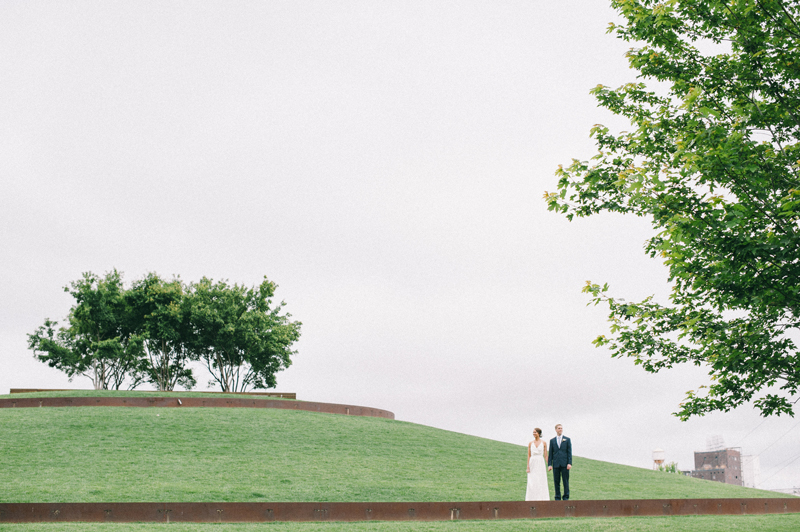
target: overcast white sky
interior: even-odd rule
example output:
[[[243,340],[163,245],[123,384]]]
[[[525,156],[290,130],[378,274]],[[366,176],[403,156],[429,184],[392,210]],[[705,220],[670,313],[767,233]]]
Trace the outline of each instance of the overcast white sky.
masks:
[[[0,313],[0,394],[12,387],[91,387],[87,378],[74,381],[34,360],[25,338],[47,318],[64,319],[73,301],[61,288],[87,271],[122,270],[129,282],[151,271],[192,281],[204,276],[252,285],[268,275],[304,329],[293,367],[279,375],[278,390],[296,392],[301,399],[368,405],[393,411],[399,419],[525,445],[535,425],[552,438],[554,423],[561,422],[580,456],[649,468],[655,447],[688,470],[710,435],[718,434],[748,454],[761,454],[763,488],[800,487],[800,458],[800,430],[797,420],[783,417],[764,421],[750,408],[682,423],[671,415],[686,392],[704,382],[703,372],[689,367],[654,376],[591,345],[592,338],[607,331],[605,308],[585,306],[584,281],[608,282],[614,294],[630,300],[667,292],[666,269],[641,251],[650,230],[645,220],[608,216],[570,222],[546,210],[541,194],[556,189],[556,165],[595,154],[588,132],[593,124],[625,125],[597,106],[588,91],[599,83],[614,86],[635,79],[623,56],[628,46],[604,32],[615,15],[604,1],[370,2],[93,1],[47,2],[0,2]],[[201,390],[209,378],[198,370]]]

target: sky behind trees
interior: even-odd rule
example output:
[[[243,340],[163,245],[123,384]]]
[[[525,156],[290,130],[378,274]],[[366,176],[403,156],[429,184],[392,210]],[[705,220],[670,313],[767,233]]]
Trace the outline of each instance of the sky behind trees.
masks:
[[[409,2],[390,4],[363,2],[136,2],[17,3],[0,5],[0,184],[1,261],[0,394],[12,387],[90,387],[89,381],[74,381],[34,360],[25,340],[47,318],[64,319],[72,300],[61,288],[88,270],[100,274],[117,267],[129,283],[152,271],[196,282],[203,276],[256,286],[265,275],[278,284],[276,296],[304,327],[293,366],[278,375],[278,390],[297,392],[301,399],[369,405],[393,411],[399,419],[525,445],[535,425],[552,438],[554,423],[563,423],[578,455],[649,468],[652,449],[659,447],[684,470],[692,468],[692,451],[704,449],[707,436],[719,434],[746,454],[761,453],[763,487],[800,486],[800,460],[779,471],[797,453],[800,429],[790,417],[762,420],[749,408],[681,423],[671,415],[686,392],[704,382],[704,372],[686,367],[653,376],[590,345],[593,338],[607,329],[604,307],[586,307],[585,281],[608,282],[614,292],[632,299],[667,294],[666,269],[641,250],[650,230],[645,220],[611,215],[570,222],[548,211],[542,193],[556,189],[556,165],[596,153],[588,131],[596,122],[618,129],[626,125],[597,106],[588,91],[599,83],[615,86],[634,79],[623,55],[628,46],[604,32],[615,15],[603,1],[570,2]],[[199,389],[210,379],[197,368]]]

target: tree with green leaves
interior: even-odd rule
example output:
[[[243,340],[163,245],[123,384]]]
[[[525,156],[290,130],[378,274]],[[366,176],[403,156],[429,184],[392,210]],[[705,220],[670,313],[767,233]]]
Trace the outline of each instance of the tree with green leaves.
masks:
[[[239,284],[229,285],[226,281],[215,282],[204,277],[200,282],[190,286],[189,301],[192,338],[190,342],[193,356],[204,364],[224,392],[243,392],[250,388],[273,388],[276,384],[275,374],[291,364],[292,346],[299,338],[301,324],[290,320],[290,313],[280,314],[285,302],[273,306],[272,300],[277,286],[266,279],[257,287],[248,288]]]
[[[89,272],[83,274],[81,279],[72,283],[64,289],[72,295],[76,302],[69,313],[67,326],[58,328],[58,323],[47,319],[44,324],[28,337],[29,348],[33,350],[37,359],[66,373],[71,379],[77,375],[85,376],[91,379],[95,389],[119,389],[128,378],[128,388],[133,388],[141,382],[137,370],[143,346],[142,339],[131,329],[130,310],[126,304],[121,274],[114,270],[101,277]]]
[[[612,0],[612,4],[624,19],[623,25],[612,24],[609,31],[637,46],[626,54],[631,67],[639,72],[639,81],[614,89],[600,85],[592,90],[600,105],[631,121],[631,131],[614,133],[599,124],[591,130],[599,151],[590,161],[577,160],[557,171],[559,191],[545,194],[550,209],[572,218],[589,216],[605,211],[648,217],[656,233],[644,244],[647,253],[666,262],[672,290],[668,301],[658,302],[651,297],[635,304],[608,295],[608,287],[590,283],[585,288],[595,302],[609,305],[611,332],[594,340],[597,346],[607,346],[614,357],[629,357],[652,373],[686,362],[707,368],[712,383],[690,391],[676,414],[683,419],[752,402],[764,415],[793,413],[800,383],[800,358],[795,340],[800,324],[800,66],[800,3],[787,0]]]
[[[185,285],[178,277],[168,282],[153,272],[135,282],[124,296],[133,317],[132,327],[137,331],[143,341],[144,355],[138,369],[140,378],[155,385],[159,391],[172,391],[178,384],[190,390],[196,383],[192,370],[188,365],[191,360],[191,331],[189,321],[189,310],[190,304]]]

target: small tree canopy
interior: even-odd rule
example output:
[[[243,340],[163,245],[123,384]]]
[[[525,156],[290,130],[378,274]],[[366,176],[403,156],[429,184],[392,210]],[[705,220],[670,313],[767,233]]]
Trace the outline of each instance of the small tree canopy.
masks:
[[[172,391],[178,384],[190,390],[196,383],[192,370],[187,365],[191,357],[189,320],[187,295],[183,282],[177,278],[167,282],[153,272],[133,284],[126,294],[126,299],[131,309],[135,328],[142,337],[145,355],[139,367],[140,374],[144,380],[155,385],[159,391]]]
[[[602,106],[630,120],[632,131],[615,133],[598,124],[591,131],[599,150],[590,162],[577,160],[558,171],[558,192],[545,194],[550,209],[572,218],[607,211],[648,217],[657,233],[644,246],[649,255],[665,260],[673,290],[667,303],[646,299],[635,304],[609,296],[607,287],[589,283],[584,290],[610,307],[611,335],[598,337],[594,344],[610,348],[613,357],[628,356],[652,373],[686,362],[707,368],[712,384],[689,391],[677,414],[682,419],[715,411],[726,411],[751,401],[764,415],[792,413],[800,383],[800,359],[794,339],[800,323],[800,30],[800,4],[778,0],[612,0],[626,23],[609,27],[619,38],[637,44],[628,53],[629,63],[642,80],[660,82],[653,90],[642,81],[613,89],[600,85],[592,91]]]
[[[289,321],[290,314],[280,314],[284,301],[272,307],[272,300],[277,285],[265,279],[258,287],[250,288],[221,281],[216,283],[204,277],[200,282],[191,286],[190,320],[193,338],[191,345],[195,357],[203,362],[223,391],[236,392],[246,391],[248,387],[261,388],[273,388],[276,384],[275,374],[291,364],[292,344],[299,338],[301,323]]]
[[[125,302],[121,274],[114,269],[101,278],[91,273],[85,273],[81,279],[70,284],[65,290],[75,298],[76,304],[71,308],[68,319],[69,326],[57,328],[57,322],[47,319],[44,325],[28,336],[29,348],[33,350],[37,359],[66,373],[71,378],[77,375],[88,376],[92,381],[95,389],[119,389],[127,377],[132,377],[129,383],[130,387],[135,387],[140,381],[135,372],[142,352],[142,340],[130,327],[129,311]]]

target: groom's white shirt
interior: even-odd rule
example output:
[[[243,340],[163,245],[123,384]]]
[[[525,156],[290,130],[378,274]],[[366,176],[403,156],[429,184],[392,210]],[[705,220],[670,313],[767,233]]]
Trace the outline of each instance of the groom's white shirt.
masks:
[[[557,436],[557,444],[559,448],[560,448],[562,441],[562,436]]]

